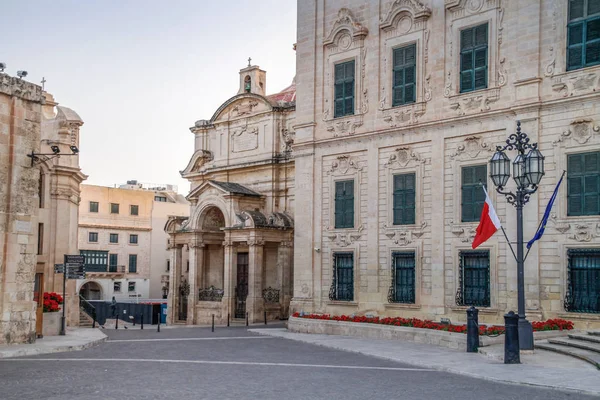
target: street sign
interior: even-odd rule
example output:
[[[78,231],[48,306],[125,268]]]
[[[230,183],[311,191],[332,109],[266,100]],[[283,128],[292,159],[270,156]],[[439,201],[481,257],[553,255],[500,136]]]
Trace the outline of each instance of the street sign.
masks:
[[[85,262],[85,256],[81,255],[66,255],[64,256],[65,260],[64,259],[65,263],[80,264],[84,264]]]
[[[54,273],[56,274],[60,274],[64,273],[64,264],[54,264]]]
[[[67,279],[85,279],[85,268],[82,264],[67,263]]]

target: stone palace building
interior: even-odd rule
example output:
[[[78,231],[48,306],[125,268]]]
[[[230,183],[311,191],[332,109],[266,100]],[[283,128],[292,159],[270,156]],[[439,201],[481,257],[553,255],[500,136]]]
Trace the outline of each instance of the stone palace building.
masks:
[[[515,132],[517,119],[545,157],[546,172],[539,189],[525,207],[525,240],[532,238],[563,170],[567,172],[542,239],[534,244],[524,267],[527,319],[568,318],[581,327],[600,326],[600,0],[426,0],[337,1],[307,0],[298,1],[297,62],[297,94],[295,118],[291,126],[282,122],[280,126],[294,132],[294,273],[291,311],[342,314],[366,314],[464,321],[466,307],[478,305],[482,322],[502,323],[505,312],[517,309],[517,267],[501,231],[473,252],[471,246],[485,197],[480,182],[485,184],[509,238],[516,241],[516,213],[504,196],[497,194],[489,175],[489,160],[496,148]],[[210,122],[196,124],[197,149],[211,149],[211,153],[196,153],[185,173],[191,175],[197,159],[212,159],[227,168],[214,146],[239,146],[244,133],[234,111],[228,112],[228,129],[219,129],[220,109]],[[209,191],[233,199],[221,205],[227,229],[218,234],[238,238],[241,230],[232,229],[237,215],[247,213],[246,230],[257,225],[251,208],[275,212],[274,199],[264,205],[236,204],[236,193],[222,183],[202,181],[190,196]],[[246,109],[253,114],[252,101],[269,110],[269,105],[256,96],[240,94],[252,98]],[[275,127],[269,127],[270,137],[282,139]],[[230,291],[236,279],[226,275]],[[274,141],[267,149],[274,152],[279,146]],[[222,109],[236,110],[235,105],[226,103]],[[194,222],[203,220],[198,209]],[[257,193],[241,199],[259,199]],[[507,190],[515,187],[511,178]],[[281,118],[273,111],[273,121]],[[234,253],[229,250],[227,264]]]
[[[228,317],[253,321],[263,320],[265,313],[270,320],[288,316],[292,290],[294,183],[294,168],[292,153],[295,95],[295,83],[275,95],[266,95],[266,72],[250,64],[239,72],[239,92],[220,106],[209,120],[198,120],[190,130],[196,136],[194,153],[181,175],[191,182],[191,191],[187,197],[191,204],[190,218],[173,216],[164,227],[170,235],[171,260],[167,323],[205,324],[210,323],[214,314],[216,323],[225,323]],[[186,254],[189,260],[184,267],[183,259]]]

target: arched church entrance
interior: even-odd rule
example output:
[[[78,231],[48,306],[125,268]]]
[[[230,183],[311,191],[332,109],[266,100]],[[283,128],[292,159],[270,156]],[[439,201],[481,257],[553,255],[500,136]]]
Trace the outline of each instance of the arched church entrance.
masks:
[[[102,300],[102,288],[98,283],[93,281],[89,281],[82,285],[79,291],[79,293],[84,299],[89,300]]]

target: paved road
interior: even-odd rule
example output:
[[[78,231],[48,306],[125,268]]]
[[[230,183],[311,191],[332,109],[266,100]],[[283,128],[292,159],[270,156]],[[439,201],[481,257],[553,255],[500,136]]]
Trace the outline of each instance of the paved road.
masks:
[[[209,328],[189,328],[135,331],[128,330],[108,331],[109,341],[88,350],[17,359],[0,360],[0,400],[55,399],[177,399],[283,399],[287,400],[324,399],[443,399],[447,400],[494,399],[558,400],[567,399],[588,400],[596,397],[483,381],[442,372],[418,368],[393,362],[284,339],[256,335],[247,331],[245,327],[217,328],[213,334]]]

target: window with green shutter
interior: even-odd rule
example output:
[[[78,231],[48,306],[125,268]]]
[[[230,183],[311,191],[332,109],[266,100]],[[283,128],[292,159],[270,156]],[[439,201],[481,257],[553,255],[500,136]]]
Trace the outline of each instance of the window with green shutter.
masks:
[[[460,93],[476,90],[488,88],[488,23],[460,31]]]
[[[569,0],[567,35],[567,70],[573,70],[600,64],[600,0]]]
[[[462,176],[461,197],[461,222],[472,222],[479,221],[485,200],[485,194],[481,185],[482,184],[487,188],[487,165],[475,166],[463,167],[461,172]]]
[[[474,306],[489,307],[491,302],[490,299],[490,254],[488,250],[483,251],[459,251],[459,286],[456,296],[456,304],[462,306]]]
[[[137,273],[137,255],[133,254],[130,254],[129,257],[129,269],[128,267],[129,273]]]
[[[337,64],[334,66],[335,83],[334,87],[335,95],[335,99],[334,118],[350,115],[354,115],[354,103],[355,81],[355,60]]]
[[[393,106],[397,106],[415,102],[416,84],[416,44],[394,49],[393,50]]]
[[[392,252],[392,281],[388,295],[388,301],[391,303],[415,303],[415,251],[410,251],[406,252]]]
[[[416,177],[414,173],[408,174],[394,175],[393,184],[393,225],[406,225],[415,223],[415,187]]]
[[[335,182],[335,228],[354,228],[354,180],[348,180],[346,181],[339,181]]]
[[[589,153],[572,154],[568,156],[567,165],[567,216],[596,215],[600,215],[600,152],[591,152]]]
[[[339,253],[334,253],[333,262],[333,279],[329,295],[330,300],[347,301],[352,301],[354,298],[354,288],[353,257],[353,253],[349,252],[343,252]]]
[[[109,272],[113,272],[113,273],[117,272],[118,256],[118,254],[109,254]]]

